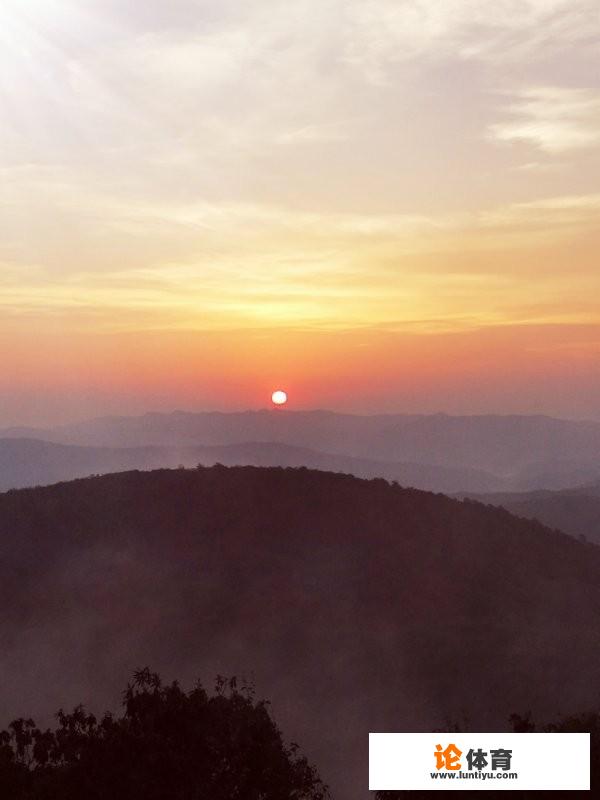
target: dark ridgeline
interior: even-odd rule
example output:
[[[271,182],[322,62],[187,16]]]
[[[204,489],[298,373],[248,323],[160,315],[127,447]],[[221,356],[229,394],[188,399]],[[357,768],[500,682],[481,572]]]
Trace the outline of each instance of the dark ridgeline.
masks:
[[[549,527],[559,529],[582,540],[600,544],[600,483],[593,483],[579,487],[557,491],[542,490],[533,492],[479,495],[471,495],[474,499],[496,506],[502,506],[515,515],[538,520]]]
[[[273,700],[273,715],[292,739],[297,740],[340,800],[366,797],[366,738],[369,730],[431,730],[453,719],[465,719],[469,729],[505,728],[509,714],[530,709],[538,720],[595,708],[600,667],[597,658],[600,623],[600,550],[499,509],[342,475],[305,470],[214,467],[210,469],[124,473],[0,495],[1,597],[3,611],[0,658],[3,680],[1,719],[44,715],[79,701],[94,709],[114,703],[121,677],[145,662],[186,682],[220,673],[253,675],[259,692]]]

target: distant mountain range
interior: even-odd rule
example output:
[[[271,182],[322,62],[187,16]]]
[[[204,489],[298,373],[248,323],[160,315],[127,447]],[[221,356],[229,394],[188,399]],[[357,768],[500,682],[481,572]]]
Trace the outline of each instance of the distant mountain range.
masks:
[[[527,493],[496,493],[485,495],[473,495],[473,499],[496,506],[501,506],[517,516],[538,520],[549,527],[559,529],[576,537],[582,537],[586,540],[600,544],[600,483],[558,491],[538,491]]]
[[[504,728],[509,713],[532,711],[539,720],[596,706],[600,674],[597,652],[600,623],[600,549],[498,509],[372,481],[306,469],[212,468],[131,472],[0,494],[0,618],[1,721],[18,714],[42,716],[81,701],[96,711],[118,705],[123,679],[144,665],[189,684],[197,677],[208,683],[217,674],[253,677],[260,695],[271,698],[273,715],[316,764],[339,800],[366,799],[367,732],[375,730],[431,730],[453,719],[477,731]]]
[[[179,466],[192,467],[200,463],[209,466],[219,463],[230,466],[243,465],[296,467],[303,466],[326,471],[342,472],[365,478],[382,477],[411,487],[447,493],[495,491],[504,484],[495,477],[475,470],[418,464],[385,462],[349,456],[329,454],[286,444],[261,442],[202,447],[198,446],[117,448],[65,445],[32,439],[8,439],[0,439],[0,491],[16,488],[50,484],[87,476],[135,469],[146,470],[164,467],[173,468]]]
[[[541,416],[501,416],[391,415],[360,416],[321,411],[264,410],[235,413],[152,413],[137,417],[108,417],[51,429],[12,428],[0,432],[1,438],[34,439],[48,443],[104,449],[103,453],[54,451],[59,464],[55,467],[47,449],[43,469],[65,477],[74,477],[83,473],[61,470],[65,463],[80,462],[80,469],[98,472],[135,467],[173,466],[179,461],[189,466],[194,458],[216,459],[232,464],[296,465],[299,460],[307,466],[344,471],[367,477],[377,475],[421,488],[444,492],[497,492],[568,488],[600,479],[600,423],[562,420]],[[14,485],[9,471],[3,476],[0,468],[0,485]],[[23,473],[27,474],[26,453],[22,457]],[[40,468],[39,482],[47,482]],[[224,448],[219,456],[212,448]],[[194,448],[203,450],[200,457]]]

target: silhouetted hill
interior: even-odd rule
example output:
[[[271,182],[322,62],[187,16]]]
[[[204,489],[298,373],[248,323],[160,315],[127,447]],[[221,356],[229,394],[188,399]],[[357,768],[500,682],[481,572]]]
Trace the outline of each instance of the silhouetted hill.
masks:
[[[540,520],[544,524],[550,527],[559,529],[575,537],[583,537],[600,545],[600,483],[573,489],[558,491],[541,491],[526,493],[513,493],[478,495],[473,496],[476,500],[497,506],[501,506],[518,516]]]
[[[202,464],[219,463],[230,466],[241,465],[298,467],[303,466],[324,471],[341,472],[368,479],[379,477],[398,482],[405,486],[443,493],[455,493],[452,486],[485,486],[498,488],[504,482],[495,476],[481,471],[464,468],[442,467],[428,464],[392,462],[321,452],[307,448],[267,442],[252,442],[248,444],[206,447],[200,452]]]
[[[388,415],[362,416],[320,411],[290,411],[281,409],[235,413],[154,413],[136,417],[106,417],[45,432],[19,430],[19,434],[67,444],[113,447],[227,445],[258,441],[293,445],[330,453],[391,462],[416,463],[454,469],[477,470],[497,476],[504,481],[507,490],[525,490],[573,486],[600,475],[600,423],[562,420],[541,416],[504,416]]]
[[[337,474],[300,470],[216,467],[209,469],[122,473],[0,495],[0,595],[3,613],[0,629],[2,684],[0,721],[21,714],[41,714],[82,701],[94,708],[115,703],[122,675],[148,663],[185,681],[221,673],[254,676],[259,693],[272,697],[274,716],[292,739],[297,739],[340,800],[366,797],[368,731],[429,729],[468,715],[471,729],[495,729],[506,723],[509,713],[530,709],[542,719],[595,706],[600,668],[596,657],[600,622],[600,550],[494,508]]]
[[[188,467],[196,466],[199,462],[209,467],[219,462],[226,465],[285,466],[305,466],[322,470],[343,472],[366,478],[381,477],[421,489],[450,493],[467,492],[488,492],[504,488],[502,482],[493,476],[474,470],[426,465],[397,463],[323,453],[309,449],[279,443],[255,442],[232,445],[202,447],[194,446],[115,448],[62,445],[28,438],[15,439],[0,439],[0,490],[41,485],[88,476],[92,474],[115,472],[133,469],[145,470],[182,465]]]

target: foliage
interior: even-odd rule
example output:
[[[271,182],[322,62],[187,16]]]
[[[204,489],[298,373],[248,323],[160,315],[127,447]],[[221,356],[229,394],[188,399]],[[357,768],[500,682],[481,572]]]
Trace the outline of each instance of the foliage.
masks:
[[[267,702],[255,699],[252,688],[238,685],[235,679],[218,678],[215,693],[210,697],[199,683],[192,691],[184,692],[177,682],[165,686],[156,674],[145,669],[136,673],[124,694],[124,713],[119,718],[107,713],[99,720],[79,705],[70,715],[59,710],[57,730],[40,730],[31,719],[18,719],[0,734],[0,797],[16,800],[163,800],[325,800],[329,795],[314,769],[298,752],[297,745],[285,746],[280,732],[270,716]]]

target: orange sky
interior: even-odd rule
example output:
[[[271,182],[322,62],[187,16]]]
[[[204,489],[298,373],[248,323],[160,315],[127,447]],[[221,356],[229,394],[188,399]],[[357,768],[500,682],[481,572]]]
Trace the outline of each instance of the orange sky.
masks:
[[[359,331],[247,330],[224,332],[156,332],[69,336],[53,334],[41,338],[32,333],[14,340],[15,346],[5,360],[0,385],[7,416],[22,423],[59,422],[98,414],[142,412],[146,410],[259,408],[268,406],[271,390],[282,386],[289,392],[289,408],[331,408],[362,413],[399,411],[433,413],[442,410],[451,413],[550,413],[563,416],[594,417],[600,402],[598,371],[589,369],[599,361],[598,330],[595,325],[526,325],[440,333],[391,332],[365,328]]]
[[[595,45],[600,29],[596,3],[585,0],[507,0],[491,5],[464,0],[401,2],[394,0],[301,0],[292,6],[267,0],[127,4],[86,0],[6,0],[0,11],[0,172],[0,338],[2,349],[0,424],[43,424],[106,413],[138,413],[150,409],[261,408],[277,385],[289,389],[291,407],[327,407],[359,411],[535,412],[600,418],[600,193],[600,89]]]

